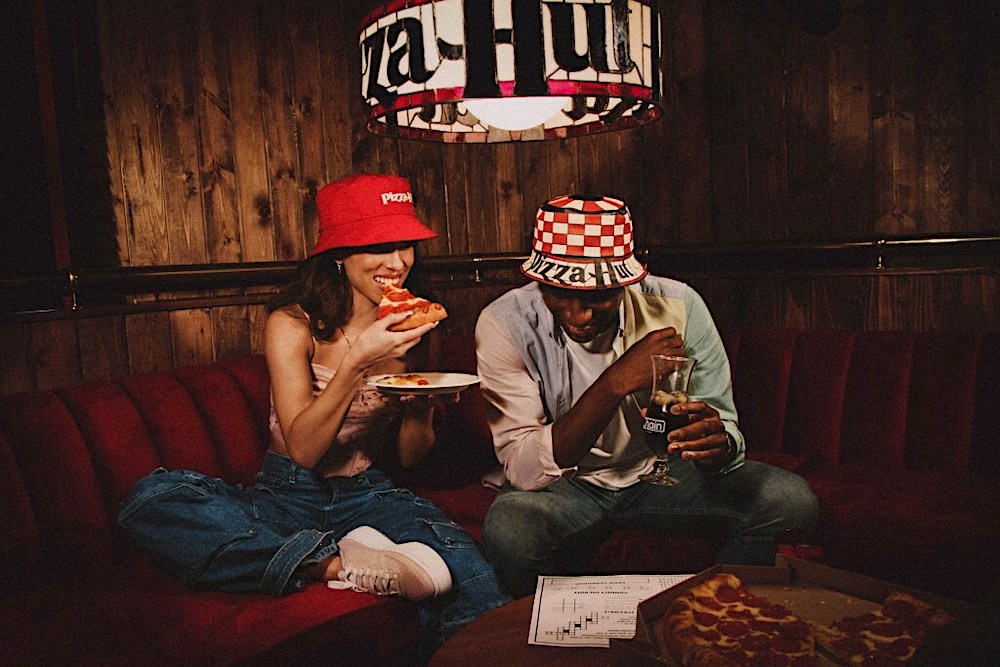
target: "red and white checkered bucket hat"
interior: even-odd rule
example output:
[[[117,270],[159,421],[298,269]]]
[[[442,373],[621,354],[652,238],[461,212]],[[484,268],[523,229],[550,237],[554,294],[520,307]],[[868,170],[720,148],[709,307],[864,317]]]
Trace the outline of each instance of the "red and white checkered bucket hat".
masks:
[[[624,286],[640,281],[647,273],[646,269],[634,256],[633,226],[628,208],[622,200],[604,196],[576,195],[563,195],[548,200],[537,212],[531,256],[521,267],[522,272],[531,279],[553,286],[574,289],[604,289]]]

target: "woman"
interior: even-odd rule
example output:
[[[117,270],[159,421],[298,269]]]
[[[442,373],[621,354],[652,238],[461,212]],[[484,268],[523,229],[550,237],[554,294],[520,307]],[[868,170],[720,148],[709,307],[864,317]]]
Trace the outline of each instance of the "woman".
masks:
[[[288,594],[316,579],[381,595],[400,595],[420,602],[424,658],[450,634],[482,613],[506,601],[493,572],[470,536],[428,501],[394,485],[379,467],[397,459],[405,466],[417,462],[434,444],[433,405],[428,397],[388,397],[365,383],[365,375],[405,371],[404,356],[436,323],[397,333],[387,330],[409,314],[404,312],[377,319],[382,282],[403,283],[412,267],[416,242],[436,235],[416,219],[409,184],[402,178],[385,175],[358,175],[324,186],[316,196],[321,221],[317,244],[287,289],[274,299],[264,333],[265,354],[271,379],[271,444],[253,488],[241,489],[190,471],[158,471],[138,482],[123,505],[120,521],[137,542],[193,587]]]

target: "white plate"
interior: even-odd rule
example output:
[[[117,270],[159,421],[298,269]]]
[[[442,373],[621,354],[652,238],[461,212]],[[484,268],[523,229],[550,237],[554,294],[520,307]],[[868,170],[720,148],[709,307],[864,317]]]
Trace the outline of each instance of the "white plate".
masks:
[[[418,373],[408,373],[399,375],[419,375],[428,381],[428,385],[399,385],[386,383],[387,379],[396,377],[396,374],[387,374],[372,376],[367,379],[368,384],[374,386],[384,393],[398,395],[429,395],[453,393],[457,393],[481,381],[478,376],[469,374],[449,372],[420,372]]]

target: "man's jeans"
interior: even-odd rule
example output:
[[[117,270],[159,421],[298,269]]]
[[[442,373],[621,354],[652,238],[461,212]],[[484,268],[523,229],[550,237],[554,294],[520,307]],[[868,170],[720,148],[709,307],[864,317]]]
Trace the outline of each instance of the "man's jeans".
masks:
[[[703,473],[688,461],[678,460],[671,462],[671,472],[682,484],[669,488],[640,482],[622,490],[607,490],[573,477],[563,477],[540,491],[519,491],[506,484],[487,514],[483,533],[485,549],[506,591],[516,598],[534,592],[538,575],[569,575],[585,573],[596,550],[615,528],[627,528],[656,533],[695,535],[713,538],[722,544],[716,561],[737,564],[774,564],[775,549],[774,536],[786,529],[804,529],[814,525],[818,512],[818,502],[804,478],[778,468],[751,461],[723,476]]]
[[[284,596],[307,585],[306,567],[338,553],[337,540],[358,526],[369,525],[397,543],[419,541],[432,547],[447,564],[454,584],[451,593],[424,601],[418,607],[423,628],[424,651],[430,651],[463,625],[508,599],[500,592],[495,574],[468,533],[445,516],[434,504],[394,485],[383,473],[372,469],[353,477],[321,478],[287,458],[269,451],[252,487],[235,486],[196,472],[158,470],[137,482],[123,504],[119,519],[136,543],[192,588],[265,593]]]

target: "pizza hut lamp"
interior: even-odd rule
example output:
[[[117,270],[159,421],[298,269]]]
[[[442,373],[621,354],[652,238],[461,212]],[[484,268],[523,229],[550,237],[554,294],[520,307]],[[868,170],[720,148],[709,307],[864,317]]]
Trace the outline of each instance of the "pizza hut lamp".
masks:
[[[565,138],[640,126],[662,116],[661,27],[656,0],[388,0],[379,4],[363,21],[360,32],[361,92],[366,102],[369,131],[386,136],[453,143],[507,142]]]

